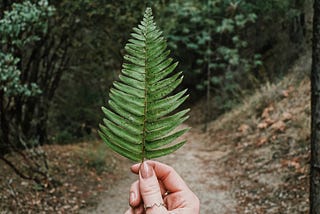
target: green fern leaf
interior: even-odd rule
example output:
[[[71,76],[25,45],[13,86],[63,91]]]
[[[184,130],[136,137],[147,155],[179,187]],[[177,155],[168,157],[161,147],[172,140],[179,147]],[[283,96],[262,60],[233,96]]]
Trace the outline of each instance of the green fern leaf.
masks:
[[[188,97],[185,90],[173,95],[172,93],[182,81],[183,77],[181,72],[172,74],[177,66],[177,62],[173,63],[173,59],[168,57],[170,53],[167,49],[167,45],[161,31],[157,28],[153,18],[151,9],[147,7],[143,19],[137,28],[133,28],[132,36],[125,48],[127,55],[123,56],[126,61],[123,66],[118,82],[114,82],[109,94],[110,99],[109,104],[110,109],[102,107],[103,112],[105,116],[98,132],[105,143],[112,149],[118,153],[134,161],[141,161],[166,155],[175,151],[183,145],[185,141],[171,145],[173,141],[185,133],[189,129],[185,129],[173,132],[176,128],[188,118],[187,113],[189,109],[173,113]]]

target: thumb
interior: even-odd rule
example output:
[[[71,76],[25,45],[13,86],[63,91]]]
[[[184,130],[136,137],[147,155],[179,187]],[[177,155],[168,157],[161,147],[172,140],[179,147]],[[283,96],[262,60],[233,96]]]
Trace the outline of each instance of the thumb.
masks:
[[[144,161],[141,165],[139,173],[139,178],[140,189],[140,193],[144,202],[144,204],[147,213],[167,213],[167,211],[164,205],[163,199],[161,193],[160,187],[158,181],[158,180],[152,167],[145,162]]]

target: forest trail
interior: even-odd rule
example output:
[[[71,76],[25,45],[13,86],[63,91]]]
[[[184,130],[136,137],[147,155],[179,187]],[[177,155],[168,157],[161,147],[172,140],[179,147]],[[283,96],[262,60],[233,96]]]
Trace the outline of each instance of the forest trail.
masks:
[[[310,87],[309,72],[311,68],[311,54],[304,54],[295,63],[288,74],[280,82],[273,84],[267,84],[255,93],[245,99],[243,103],[208,124],[206,133],[202,132],[203,123],[204,102],[199,102],[192,106],[188,123],[193,128],[181,138],[188,140],[187,144],[176,152],[158,160],[174,167],[200,199],[201,203],[201,214],[230,213],[246,213],[269,214],[288,213],[293,214],[308,213],[309,208],[309,172],[310,150],[309,146],[310,138]],[[128,193],[130,185],[138,177],[130,172],[131,162],[107,148],[100,140],[94,140],[81,143],[65,145],[47,145],[43,147],[49,158],[55,179],[59,180],[62,185],[41,190],[36,189],[33,183],[20,179],[7,165],[0,165],[0,170],[4,176],[0,176],[0,207],[4,210],[12,210],[16,213],[36,213],[100,213],[113,214],[124,213],[128,206]],[[19,159],[11,158],[18,163]]]
[[[159,161],[173,166],[199,198],[201,203],[201,214],[248,213],[269,214],[288,213],[292,214],[308,213],[309,166],[310,152],[309,144],[310,130],[310,83],[308,72],[311,68],[311,57],[308,53],[303,55],[297,60],[283,80],[275,84],[267,84],[254,94],[246,99],[242,104],[208,124],[206,134],[202,130],[203,125],[201,122],[203,113],[200,102],[192,107],[191,116],[188,122],[192,125],[192,129],[181,138],[188,140],[187,144],[173,154],[160,158]],[[124,176],[115,182],[113,186],[101,195],[96,207],[88,208],[80,213],[104,213],[109,214],[124,213],[128,206],[128,193],[130,185],[136,178],[129,170],[131,162],[117,155],[118,171],[116,175]]]
[[[192,129],[181,138],[186,139],[189,141],[180,149],[176,152],[165,157],[157,159],[162,162],[173,166],[186,182],[194,193],[199,197],[201,204],[201,214],[212,214],[235,213],[235,207],[236,203],[231,194],[231,188],[230,184],[224,176],[223,167],[219,166],[219,162],[217,160],[226,155],[228,150],[224,148],[212,145],[210,145],[210,150],[208,150],[206,142],[206,136],[202,131],[200,126],[192,127]],[[131,183],[138,178],[129,171],[130,164],[128,161],[127,170],[122,172],[125,174],[124,178],[120,179],[106,192],[102,194],[99,200],[98,205],[94,208],[83,210],[79,213],[104,213],[108,214],[119,213],[124,213],[128,207],[128,193]]]

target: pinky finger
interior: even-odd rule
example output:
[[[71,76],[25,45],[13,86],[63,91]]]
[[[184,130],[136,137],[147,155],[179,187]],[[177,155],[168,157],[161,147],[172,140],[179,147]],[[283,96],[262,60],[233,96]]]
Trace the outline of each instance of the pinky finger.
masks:
[[[144,214],[145,212],[144,208],[142,204],[139,205],[139,206],[135,208],[135,213],[133,214]]]
[[[126,214],[144,214],[145,212],[144,213],[144,208],[142,204],[140,205],[139,206],[134,208],[130,207],[125,213]]]
[[[135,214],[133,208],[130,207],[125,213],[126,214]]]

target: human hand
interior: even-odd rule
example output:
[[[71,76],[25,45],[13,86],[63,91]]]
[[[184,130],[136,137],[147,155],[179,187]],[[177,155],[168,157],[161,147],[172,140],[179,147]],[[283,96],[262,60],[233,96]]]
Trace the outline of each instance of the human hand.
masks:
[[[131,185],[130,190],[129,201],[130,207],[125,214],[198,214],[200,207],[199,199],[197,197],[188,187],[183,180],[173,168],[167,165],[154,161],[145,161],[141,164],[136,164],[131,167],[132,172],[139,175],[139,179]]]

